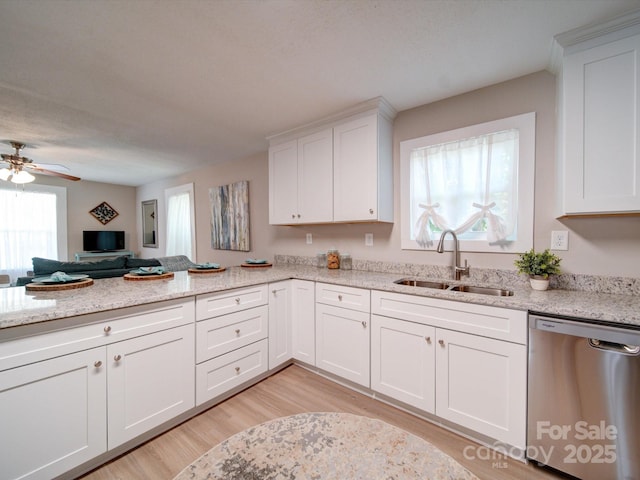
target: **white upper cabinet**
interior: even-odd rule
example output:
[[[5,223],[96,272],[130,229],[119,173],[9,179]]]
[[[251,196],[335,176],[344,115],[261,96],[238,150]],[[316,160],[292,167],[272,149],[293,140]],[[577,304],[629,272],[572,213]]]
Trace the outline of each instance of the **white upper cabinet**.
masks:
[[[276,146],[269,149],[269,178],[270,224],[319,223],[331,222],[333,218],[333,138],[331,129],[327,129]]]
[[[382,97],[365,102],[335,116],[269,138],[269,200],[270,224],[292,225],[297,224],[344,222],[393,222],[392,121],[396,112]]]
[[[380,114],[372,114],[335,126],[334,131],[334,218],[336,222],[370,221],[393,222],[393,171],[391,145],[392,130],[391,123]]]
[[[559,153],[561,182],[560,215],[640,213],[640,17],[636,12],[601,27],[604,34],[593,28],[569,32],[555,38],[563,48],[561,72],[559,76]]]

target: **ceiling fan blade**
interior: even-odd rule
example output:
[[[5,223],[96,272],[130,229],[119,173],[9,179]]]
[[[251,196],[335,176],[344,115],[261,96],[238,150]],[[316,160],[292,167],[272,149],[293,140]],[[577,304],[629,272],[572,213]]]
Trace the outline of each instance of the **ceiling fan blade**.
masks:
[[[58,164],[35,163],[31,163],[27,164],[24,164],[23,167],[28,168],[43,168],[48,170],[61,171],[70,171],[70,169],[64,165]]]
[[[32,165],[29,169],[36,173],[41,174],[60,177],[68,180],[75,181],[82,180],[78,177],[77,177],[58,172],[41,168],[40,167],[36,167]]]

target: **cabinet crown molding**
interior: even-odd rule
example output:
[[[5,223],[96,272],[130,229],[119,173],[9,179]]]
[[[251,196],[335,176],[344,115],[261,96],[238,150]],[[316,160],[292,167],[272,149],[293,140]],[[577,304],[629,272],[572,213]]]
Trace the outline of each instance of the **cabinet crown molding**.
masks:
[[[289,130],[267,136],[266,139],[273,145],[298,137],[315,132],[320,129],[330,127],[343,120],[349,118],[376,112],[392,122],[398,112],[394,108],[384,97],[380,96],[357,104],[349,108],[328,116]]]
[[[549,69],[552,73],[557,74],[562,71],[562,59],[564,55],[593,47],[598,44],[605,43],[640,33],[640,10],[635,10],[613,18],[605,22],[590,24],[573,29],[555,36],[551,48],[551,54],[549,64]]]

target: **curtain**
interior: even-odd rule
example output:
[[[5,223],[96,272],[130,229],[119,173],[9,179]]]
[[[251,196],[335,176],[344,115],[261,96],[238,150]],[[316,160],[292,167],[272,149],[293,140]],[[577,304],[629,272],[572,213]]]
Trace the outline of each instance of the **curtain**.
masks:
[[[478,232],[485,236],[489,243],[506,242],[516,229],[517,201],[518,129],[512,129],[486,135],[415,149],[411,154],[410,162],[411,194],[411,216],[414,227],[411,235],[422,248],[432,245],[434,233],[450,229],[463,238],[465,233]]]
[[[29,270],[33,270],[32,257],[41,257],[53,259],[57,259],[58,254],[57,235],[57,197],[55,193],[51,193],[4,189],[0,189],[0,273],[9,274],[13,283],[19,276],[25,276]]]
[[[168,196],[167,203],[167,239],[166,256],[179,255],[185,255],[191,259],[192,255],[191,249],[192,245],[191,232],[191,224],[190,197],[189,192],[182,192]]]

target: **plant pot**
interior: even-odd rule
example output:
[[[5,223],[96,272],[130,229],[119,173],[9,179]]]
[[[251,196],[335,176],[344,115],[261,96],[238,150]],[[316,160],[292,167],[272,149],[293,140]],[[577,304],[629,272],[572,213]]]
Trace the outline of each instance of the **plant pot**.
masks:
[[[530,277],[530,284],[532,288],[532,289],[536,290],[541,291],[547,290],[549,286],[549,280],[550,279],[539,276],[534,276]]]

